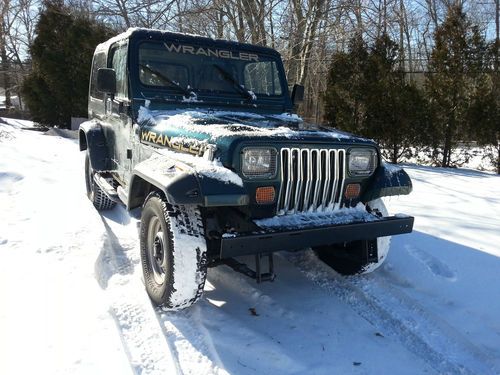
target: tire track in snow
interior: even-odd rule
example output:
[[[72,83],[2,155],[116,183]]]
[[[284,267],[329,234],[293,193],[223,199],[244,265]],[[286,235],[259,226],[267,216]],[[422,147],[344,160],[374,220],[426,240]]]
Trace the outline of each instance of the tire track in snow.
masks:
[[[107,218],[102,217],[105,230],[103,247],[96,263],[96,278],[103,289],[114,289],[112,294],[114,298],[110,304],[110,313],[115,320],[132,367],[136,373],[147,374],[198,374],[202,368],[204,374],[226,374],[210,339],[208,332],[204,327],[200,315],[199,306],[195,305],[190,309],[177,312],[165,312],[152,306],[145,290],[142,277],[133,274],[136,272],[142,275],[136,227],[139,218],[133,213],[128,213],[120,206],[106,214]]]
[[[427,311],[416,302],[399,290],[391,286],[374,276],[355,277],[349,278],[342,277],[318,259],[311,250],[304,253],[282,254],[308,278],[349,305],[354,311],[381,331],[396,339],[410,351],[428,363],[437,371],[444,374],[496,374],[500,373],[491,362],[488,356],[443,320]]]
[[[180,373],[185,374],[228,374],[224,367],[212,342],[208,331],[204,326],[202,321],[200,304],[204,302],[201,299],[198,303],[187,309],[175,312],[165,312],[158,308],[156,309],[157,317],[162,329],[164,335],[167,339],[174,355],[177,360]]]
[[[110,226],[105,219],[101,217],[105,228],[102,248],[95,265],[95,273],[97,281],[106,294],[106,298],[109,302],[109,312],[114,319],[133,372],[137,374],[175,374],[179,370],[172,357],[170,348],[164,336],[156,318],[155,312],[145,292],[141,280],[135,273],[135,264],[139,263],[138,256],[131,255],[137,252],[135,244],[136,240],[132,241],[130,245],[122,245]]]

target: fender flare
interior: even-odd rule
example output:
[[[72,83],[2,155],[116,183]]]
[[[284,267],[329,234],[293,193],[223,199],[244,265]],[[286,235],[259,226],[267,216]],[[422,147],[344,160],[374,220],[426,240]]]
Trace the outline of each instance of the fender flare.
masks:
[[[198,173],[193,168],[186,169],[184,163],[182,169],[176,167],[176,161],[172,159],[167,159],[160,161],[153,159],[149,159],[136,166],[132,173],[129,186],[127,202],[127,208],[130,210],[143,204],[144,200],[150,191],[154,189],[159,190],[163,193],[168,203],[180,205],[196,205],[204,207],[229,206],[242,206],[249,204],[249,197],[245,188],[232,182],[224,181],[213,176],[208,176]]]
[[[79,130],[79,147],[80,151],[89,150],[90,163],[93,169],[97,171],[102,171],[109,170],[109,159],[106,141],[101,125],[97,121],[93,120],[91,121],[87,121],[81,124]]]
[[[407,195],[411,193],[413,187],[409,175],[400,167],[393,165],[383,164],[378,167],[373,176],[370,184],[365,192],[362,196],[362,202],[368,202],[375,199],[388,196]]]

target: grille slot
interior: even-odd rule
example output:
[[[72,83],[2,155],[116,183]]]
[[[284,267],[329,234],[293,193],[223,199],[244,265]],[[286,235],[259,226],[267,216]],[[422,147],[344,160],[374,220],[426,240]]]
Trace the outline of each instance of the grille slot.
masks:
[[[281,215],[289,213],[325,211],[340,208],[341,198],[345,178],[346,150],[316,149],[282,148],[280,154],[281,187],[279,193],[277,213]]]

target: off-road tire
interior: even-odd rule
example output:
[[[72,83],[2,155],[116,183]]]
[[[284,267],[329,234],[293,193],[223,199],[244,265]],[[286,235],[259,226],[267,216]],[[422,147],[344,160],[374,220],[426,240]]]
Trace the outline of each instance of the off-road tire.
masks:
[[[102,211],[111,209],[115,206],[116,202],[112,201],[102,190],[95,182],[93,177],[95,173],[91,166],[89,153],[87,150],[85,158],[85,179],[87,195],[90,200],[98,211]]]
[[[390,246],[391,236],[377,238],[378,261],[367,263],[353,259],[351,255],[361,253],[363,244],[362,241],[355,241],[348,243],[323,246],[313,248],[320,259],[339,273],[346,276],[360,274],[366,274],[372,272],[378,268],[383,264],[387,257]],[[388,216],[387,210],[383,202],[380,198],[367,203],[367,209],[376,213],[382,216]]]
[[[168,204],[160,193],[154,192],[147,197],[142,210],[140,232],[140,244],[141,260],[146,290],[152,302],[166,310],[178,310],[191,306],[202,296],[207,273],[206,241],[204,237],[203,224],[199,209],[195,206],[181,206]]]

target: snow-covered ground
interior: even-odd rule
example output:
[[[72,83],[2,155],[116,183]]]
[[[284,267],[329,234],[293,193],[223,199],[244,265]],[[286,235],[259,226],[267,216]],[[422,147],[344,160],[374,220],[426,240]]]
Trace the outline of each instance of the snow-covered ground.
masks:
[[[500,176],[463,169],[450,170],[410,166],[406,167],[415,184],[412,195],[387,199],[389,210],[416,216],[415,232],[393,238],[388,260],[378,272],[363,277],[343,278],[322,264],[311,252],[279,254],[276,258],[277,280],[273,283],[259,284],[223,266],[210,270],[204,298],[190,309],[174,313],[160,312],[151,306],[142,284],[137,235],[138,212],[127,213],[121,206],[100,216],[84,195],[83,158],[74,140],[22,129],[28,122],[0,120],[0,374],[227,374],[324,374],[341,373],[370,374],[392,373],[399,374],[500,374]]]

